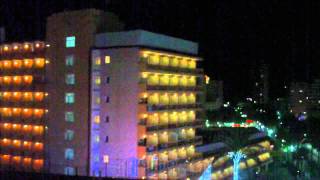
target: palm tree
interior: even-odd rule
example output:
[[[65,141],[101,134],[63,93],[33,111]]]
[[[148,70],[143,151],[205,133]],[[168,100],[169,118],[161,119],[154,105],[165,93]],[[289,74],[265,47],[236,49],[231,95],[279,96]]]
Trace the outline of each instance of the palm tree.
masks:
[[[229,147],[231,151],[227,153],[229,154],[228,155],[233,161],[233,180],[239,180],[239,168],[241,159],[246,158],[246,156],[242,151],[241,149],[247,145],[248,145],[249,140],[248,139],[250,134],[241,130],[243,128],[233,128],[228,132],[227,136],[220,136],[221,140]]]

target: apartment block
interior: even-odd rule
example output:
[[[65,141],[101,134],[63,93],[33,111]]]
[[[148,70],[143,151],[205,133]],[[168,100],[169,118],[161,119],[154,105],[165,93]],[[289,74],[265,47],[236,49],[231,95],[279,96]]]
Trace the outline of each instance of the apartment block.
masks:
[[[89,164],[90,160],[89,154],[90,130],[89,126],[90,112],[90,50],[94,45],[94,37],[97,32],[102,31],[113,31],[122,29],[122,25],[117,18],[113,14],[93,9],[86,9],[88,10],[68,11],[51,15],[47,20],[47,29],[46,42],[51,45],[47,52],[47,56],[51,61],[46,75],[48,79],[48,89],[50,96],[48,126],[48,134],[47,138],[48,144],[46,160],[46,166],[50,173],[65,174],[72,175],[76,174],[81,175],[88,175]]]
[[[47,111],[48,94],[46,91],[46,79],[45,75],[46,69],[46,65],[49,61],[45,57],[46,46],[44,42],[31,42],[4,44],[0,46],[0,166],[1,170],[11,170],[33,172],[38,172],[43,170],[44,166],[44,158],[45,136]]]
[[[189,41],[141,30],[132,31],[96,34],[95,46],[92,51],[91,66],[91,126],[90,175],[99,175],[117,177],[174,179],[181,178],[186,178],[194,174],[202,172],[210,162],[210,158],[203,160],[201,154],[195,151],[196,146],[202,144],[202,138],[196,135],[196,128],[203,126],[203,112],[202,105],[204,82],[203,70],[197,68],[197,63],[202,60],[197,55],[198,44]]]

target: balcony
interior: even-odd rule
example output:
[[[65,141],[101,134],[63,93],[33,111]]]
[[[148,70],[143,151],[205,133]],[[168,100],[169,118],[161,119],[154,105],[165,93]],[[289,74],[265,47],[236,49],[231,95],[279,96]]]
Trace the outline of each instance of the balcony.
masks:
[[[141,85],[143,89],[142,91],[202,91],[204,90],[203,86],[172,86],[155,85],[147,85],[143,84],[143,82],[140,83],[143,85]]]
[[[189,74],[202,75],[204,72],[204,70],[199,68],[192,69],[188,68],[174,67],[170,66],[154,65],[149,64],[143,61],[140,61],[140,66],[142,70],[159,71],[165,71],[169,73],[184,73]]]
[[[202,109],[202,107],[201,103],[197,103],[195,104],[186,104],[182,105],[184,104],[178,105],[146,105],[147,112],[148,111],[150,112],[155,111],[161,111],[173,109]]]
[[[146,147],[146,151],[149,152],[159,151],[166,150],[173,148],[177,148],[182,146],[193,145],[197,145],[202,144],[202,137],[200,136],[196,136],[192,139],[186,139],[180,140],[177,142],[169,142],[165,144],[159,144],[155,146],[153,145],[147,145],[147,139],[143,139],[139,140],[138,145],[139,146],[144,146]]]
[[[198,119],[193,121],[182,123],[171,124],[161,125],[156,125],[150,126],[152,125],[147,125],[146,119],[142,119],[138,124],[142,126],[146,126],[146,130],[149,132],[155,131],[166,130],[174,129],[184,127],[192,127],[199,128],[203,126],[203,121]]]

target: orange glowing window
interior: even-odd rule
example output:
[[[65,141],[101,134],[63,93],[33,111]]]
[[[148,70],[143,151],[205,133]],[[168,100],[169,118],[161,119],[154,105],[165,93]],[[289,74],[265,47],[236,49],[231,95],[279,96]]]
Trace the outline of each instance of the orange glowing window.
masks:
[[[13,140],[12,143],[13,147],[16,148],[20,148],[21,146],[21,141],[19,140]]]
[[[35,92],[34,95],[34,99],[37,101],[42,101],[44,97],[44,93],[42,92]]]
[[[3,92],[3,99],[7,101],[10,100],[11,94],[12,96],[11,92]]]
[[[13,76],[13,83],[16,85],[20,85],[22,81],[22,77],[20,76]]]
[[[12,164],[17,165],[19,165],[21,161],[21,157],[19,156],[13,156],[11,162],[12,160]]]
[[[24,101],[27,101],[28,102],[33,100],[32,95],[32,93],[30,92],[25,92],[24,91],[23,96],[22,100]]]
[[[32,109],[26,108],[25,107],[22,111],[22,117],[27,118],[31,117],[32,115]]]
[[[34,150],[37,151],[42,151],[43,149],[43,143],[37,142],[35,143],[34,144]]]
[[[8,139],[5,138],[1,140],[1,146],[6,147],[7,147],[11,145],[11,141],[12,140]]]
[[[45,64],[45,59],[43,58],[35,58],[35,67],[38,68],[43,68]]]
[[[0,160],[1,164],[9,164],[10,162],[10,160],[11,156],[9,155],[0,155]]]
[[[3,47],[3,51],[9,51],[10,50],[10,46],[7,46],[7,45]]]
[[[13,60],[13,66],[14,68],[18,68],[18,69],[22,68],[22,60]]]
[[[25,75],[24,74],[23,79],[24,84],[28,84],[27,85],[31,84],[33,80],[33,76],[29,75]]]
[[[26,133],[30,133],[32,130],[32,126],[30,125],[23,125],[23,132]]]
[[[43,166],[44,161],[42,160],[44,159],[35,159],[37,160],[33,160],[33,169],[37,171],[41,170]]]
[[[16,132],[19,132],[21,129],[21,124],[12,124],[12,130]]]
[[[12,112],[13,116],[18,117],[20,117],[22,109],[20,108],[12,108]]]
[[[0,61],[0,69],[3,69],[3,61]]]
[[[14,46],[13,44],[13,50],[15,51],[19,50],[19,45],[15,44]]]
[[[32,143],[27,141],[24,141],[22,145],[24,146],[22,146],[24,150],[31,150],[32,147]]]
[[[33,110],[34,112],[33,113],[35,118],[41,118],[43,116],[44,112],[44,110],[42,109],[35,109]]]
[[[22,160],[23,166],[25,166],[26,167],[31,166],[32,160],[32,158],[23,158],[23,162]]]
[[[22,93],[20,92],[14,92],[13,91],[12,96],[13,101],[19,101],[21,99]]]
[[[12,77],[10,76],[4,76],[3,78],[3,82],[5,85],[9,85],[12,81]]]
[[[24,59],[23,62],[23,67],[26,68],[32,68],[33,67],[33,63],[34,63],[32,59]]]
[[[12,124],[10,123],[1,123],[0,126],[1,131],[10,131],[12,127]]]
[[[12,65],[12,61],[6,60],[4,61],[2,61],[3,68],[6,69],[11,69]]]
[[[33,49],[31,47],[33,46],[29,43],[25,43],[23,47],[25,49],[23,50],[28,50]]]
[[[1,108],[1,112],[2,116],[7,117],[8,117],[12,116],[12,109],[10,108]]]
[[[43,126],[33,126],[33,134],[36,135],[42,135],[43,133]]]

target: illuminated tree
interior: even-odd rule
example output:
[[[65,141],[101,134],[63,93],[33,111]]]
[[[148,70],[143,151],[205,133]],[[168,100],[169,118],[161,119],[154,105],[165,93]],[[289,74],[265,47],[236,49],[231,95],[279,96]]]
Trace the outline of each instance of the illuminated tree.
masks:
[[[239,180],[239,168],[240,162],[242,158],[246,158],[246,155],[244,154],[239,150],[235,152],[229,152],[228,155],[233,161],[233,180]]]

